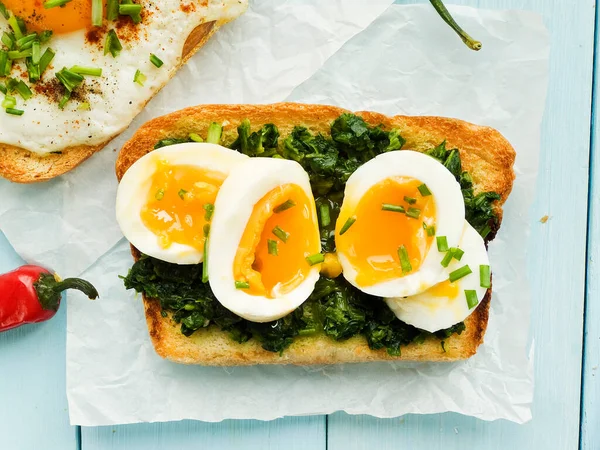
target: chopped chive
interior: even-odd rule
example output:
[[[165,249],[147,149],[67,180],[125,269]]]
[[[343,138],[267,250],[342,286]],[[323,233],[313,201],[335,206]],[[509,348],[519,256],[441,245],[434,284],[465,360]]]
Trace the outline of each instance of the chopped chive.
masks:
[[[76,73],[81,75],[98,76],[102,76],[102,68],[85,67],[77,65],[75,65],[69,69],[71,72]]]
[[[326,227],[331,223],[330,213],[329,206],[328,204],[321,204],[319,208],[321,222],[321,226]]]
[[[441,265],[445,268],[447,268],[452,260],[454,251],[454,248],[450,248],[446,253],[444,256],[444,257],[441,262]]]
[[[141,86],[144,86],[144,82],[148,79],[147,78],[139,69],[135,72],[133,81]]]
[[[401,213],[405,213],[405,209],[402,205],[398,205],[383,203],[381,207],[381,209],[385,211],[389,211]]]
[[[435,226],[433,225],[431,226],[426,226],[425,230],[428,237],[432,237],[435,236]]]
[[[268,253],[271,255],[278,256],[278,245],[277,241],[269,239],[267,241],[268,249]]]
[[[274,208],[273,211],[275,213],[280,213],[293,207],[296,206],[296,203],[290,199],[288,199],[288,200]]]
[[[449,281],[452,283],[472,273],[472,271],[468,265],[467,265],[455,270],[449,274]]]
[[[398,249],[398,253],[401,266],[402,270],[403,273],[407,273],[412,271],[412,266],[409,259],[407,250],[405,246],[401,245]]]
[[[461,260],[463,255],[464,255],[464,251],[462,249],[458,248],[454,248],[453,251],[453,258],[459,261]]]
[[[0,14],[6,19],[7,19],[11,16],[10,15],[4,4],[1,1],[0,3]]]
[[[350,227],[356,222],[356,217],[354,216],[351,217],[350,216],[344,224],[339,233],[340,236],[347,232]]]
[[[201,136],[195,133],[191,133],[190,132],[189,137],[193,142],[204,142],[204,141]]]
[[[420,217],[421,210],[416,208],[410,207],[409,207],[406,213],[407,216],[412,218],[417,219]]]
[[[80,75],[70,71],[64,68],[55,74],[55,75],[63,85],[68,92],[70,93],[76,88],[80,86],[83,82],[84,78]]]
[[[272,231],[273,234],[277,237],[284,243],[286,243],[290,235],[290,234],[286,232],[278,226],[276,226]]]
[[[84,110],[89,111],[91,110],[91,106],[89,102],[82,102],[84,103],[80,103],[77,109],[80,110]]]
[[[448,246],[447,237],[445,236],[437,236],[436,240],[437,244],[438,251],[441,252],[447,252],[449,248]]]
[[[25,36],[24,36],[16,41],[17,48],[21,50],[24,50],[31,47],[33,43],[37,38],[37,33],[32,33]]]
[[[202,278],[202,283],[207,283],[209,279],[208,274],[208,245],[210,230],[210,226],[206,223],[203,228],[204,235],[205,239],[204,242],[203,255]]]
[[[37,82],[40,78],[39,65],[34,64],[31,59],[32,58],[27,58],[26,60],[26,64],[28,75],[29,81],[33,83]],[[0,65],[1,67],[1,62]]]
[[[7,52],[3,51],[0,51],[0,76],[7,76],[9,73],[6,72],[6,68],[8,60],[8,56]]]
[[[103,16],[103,6],[104,0],[92,0],[92,6],[91,21],[92,25],[97,27],[102,26]]]
[[[212,122],[208,129],[206,142],[207,141],[209,143],[218,144],[220,143],[222,132],[222,126],[216,122]]]
[[[249,283],[248,282],[240,281],[235,281],[235,288],[238,289],[249,289],[250,287]]]
[[[20,116],[24,114],[24,111],[19,109],[10,108],[6,108],[6,110],[5,110],[7,114]]]
[[[480,265],[480,286],[484,288],[490,288],[491,286],[491,279],[490,266],[488,265]]]
[[[404,201],[405,201],[410,205],[412,205],[416,203],[417,199],[412,197],[404,196]]]
[[[41,43],[45,43],[49,41],[53,34],[54,33],[50,30],[45,30],[40,33],[38,33],[38,38],[40,42]]]
[[[140,23],[142,19],[141,20],[141,15],[142,5],[138,4],[120,4],[118,9],[120,15],[126,15],[131,17],[132,21],[136,24]]]
[[[11,14],[8,20],[8,22],[14,34],[14,36],[17,40],[23,37],[23,33],[17,18],[13,15]]]
[[[417,187],[422,196],[430,196],[431,194],[431,193],[426,184],[423,184]]]
[[[163,61],[154,54],[151,53],[150,56],[150,60],[152,64],[159,68],[164,64]]]
[[[471,309],[478,305],[479,301],[478,302],[477,294],[475,290],[465,290],[465,294],[468,308]]]
[[[15,88],[15,89],[24,100],[27,100],[32,97],[33,94],[30,88],[21,80],[19,80]]]
[[[39,64],[41,56],[40,44],[37,40],[33,42],[32,47],[32,61],[35,65]]]
[[[66,104],[70,99],[71,95],[71,92],[68,91],[67,90],[61,99],[58,104],[59,109],[63,109]]]
[[[214,205],[209,203],[205,204],[204,203],[203,207],[205,211],[205,215],[204,217],[206,222],[210,221],[214,212]]]
[[[7,88],[9,92],[11,92],[15,91],[18,84],[18,80],[14,78],[9,78],[7,81]]]
[[[14,38],[13,35],[6,32],[5,31],[2,35],[1,39],[0,39],[4,45],[9,49],[7,50],[12,50],[16,43]]]
[[[183,190],[185,189],[180,189],[178,193],[178,195],[183,201],[185,197],[185,194],[189,191]]]
[[[1,104],[2,108],[6,109],[10,108],[14,108],[16,105],[16,99],[14,96],[10,95],[7,94]]]
[[[109,52],[115,59],[119,55],[123,48],[121,43],[114,29],[111,29],[107,34],[106,41],[105,39],[104,55],[107,55]]]
[[[108,0],[107,3],[107,10],[106,17],[108,21],[113,21],[117,19],[118,18],[119,6],[119,0]]]
[[[30,49],[20,51],[18,50],[12,50],[8,52],[8,55],[9,59],[14,60],[21,59],[32,56],[32,50]]]
[[[165,194],[164,189],[163,190],[162,188],[158,190],[155,195],[155,199],[160,201],[161,200],[163,199]]]
[[[486,226],[480,231],[480,235],[481,235],[484,240],[487,236],[491,231],[491,230],[490,226],[486,224]]]
[[[40,76],[43,75],[44,72],[52,60],[54,58],[55,54],[50,48],[47,48],[40,58],[39,66],[39,70]]]
[[[306,257],[305,259],[311,266],[324,262],[324,255],[320,253]]]
[[[0,92],[4,93],[2,94],[7,94],[8,91],[7,90],[6,86],[5,86],[2,84],[0,84]]]
[[[56,7],[60,7],[65,5],[71,1],[72,0],[47,0],[43,5],[45,9],[48,9]]]

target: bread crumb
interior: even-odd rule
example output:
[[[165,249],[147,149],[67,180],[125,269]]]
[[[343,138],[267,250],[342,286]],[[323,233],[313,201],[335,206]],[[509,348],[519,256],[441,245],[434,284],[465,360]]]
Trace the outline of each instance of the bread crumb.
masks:
[[[539,221],[540,223],[544,224],[549,220],[550,216],[546,215],[542,217]]]

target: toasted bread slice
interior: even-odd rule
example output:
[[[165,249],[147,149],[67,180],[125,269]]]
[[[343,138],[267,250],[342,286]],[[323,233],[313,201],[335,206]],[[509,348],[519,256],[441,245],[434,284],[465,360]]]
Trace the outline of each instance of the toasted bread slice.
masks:
[[[227,333],[213,326],[198,331],[189,338],[180,333],[180,326],[169,317],[162,317],[158,300],[144,297],[145,312],[150,336],[156,351],[161,356],[177,363],[211,365],[296,364],[300,365],[391,360],[424,361],[452,361],[465,359],[475,354],[483,339],[487,325],[491,292],[491,288],[479,306],[465,322],[466,331],[445,340],[444,349],[440,344],[440,340],[433,338],[403,347],[401,357],[390,356],[385,350],[370,350],[362,335],[342,342],[337,342],[324,335],[297,337],[292,345],[281,355],[264,350],[256,339],[240,344],[231,340]],[[330,134],[330,124],[346,110],[330,106],[284,103],[269,105],[208,105],[188,108],[150,121],[140,128],[122,149],[116,163],[116,172],[119,180],[133,163],[152,150],[159,140],[167,138],[185,138],[191,133],[205,135],[210,124],[216,122],[224,124],[222,141],[226,145],[232,143],[237,136],[237,127],[243,119],[249,119],[254,130],[267,123],[274,123],[279,129],[282,137],[286,137],[296,125],[305,126],[314,133]],[[502,217],[502,205],[510,193],[515,176],[513,169],[515,153],[508,141],[496,130],[454,119],[434,117],[387,116],[372,112],[357,112],[370,125],[383,125],[386,129],[397,128],[406,142],[403,148],[424,151],[446,140],[448,148],[459,148],[463,168],[472,175],[476,192],[493,191],[502,196],[496,207],[498,215]],[[140,253],[132,246],[132,253],[136,261]]]
[[[30,183],[46,181],[70,171],[94,154],[104,148],[116,135],[97,145],[80,145],[66,148],[58,152],[41,155],[16,146],[0,143],[0,176],[19,183]],[[189,35],[183,47],[181,60],[173,74],[192,57],[227,20],[205,22],[197,26]],[[154,93],[159,92],[164,85]],[[148,98],[146,103],[152,99]]]

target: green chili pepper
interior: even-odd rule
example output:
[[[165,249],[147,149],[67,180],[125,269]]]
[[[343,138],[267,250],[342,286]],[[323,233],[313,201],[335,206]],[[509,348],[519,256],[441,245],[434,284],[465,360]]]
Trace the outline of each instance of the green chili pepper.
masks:
[[[429,0],[435,9],[441,17],[459,36],[468,47],[473,50],[478,51],[482,48],[481,42],[474,39],[463,30],[457,23],[453,18],[441,0]]]

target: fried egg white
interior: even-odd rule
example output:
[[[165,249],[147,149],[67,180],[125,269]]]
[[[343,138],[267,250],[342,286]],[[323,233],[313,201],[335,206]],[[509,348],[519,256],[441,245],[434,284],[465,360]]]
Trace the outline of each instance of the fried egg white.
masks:
[[[419,294],[439,282],[444,268],[439,264],[445,255],[437,249],[436,237],[445,237],[449,247],[457,247],[462,233],[465,214],[464,203],[460,187],[454,177],[443,165],[433,158],[421,153],[407,150],[385,153],[364,164],[351,175],[347,182],[342,207],[336,224],[335,237],[338,256],[343,269],[343,275],[354,286],[368,294],[383,297],[402,297]]]
[[[9,115],[0,110],[0,142],[17,146],[38,154],[45,154],[78,145],[97,145],[105,142],[123,131],[149,100],[174,74],[181,62],[185,41],[194,28],[205,22],[216,21],[221,25],[241,15],[247,7],[247,0],[209,0],[202,2],[194,0],[142,0],[135,2],[142,5],[142,22],[136,25],[126,16],[111,22],[104,19],[104,27],[91,29],[91,0],[73,0],[60,7],[47,9],[43,7],[44,0],[2,0],[7,9],[23,19],[29,31],[51,30],[54,34],[42,47],[42,51],[50,47],[56,54],[40,83],[29,83],[24,59],[15,64],[11,76],[20,78],[31,88],[33,95],[27,101],[15,94],[17,101],[16,108],[25,111],[22,116]],[[86,76],[62,110],[58,107],[62,87],[57,85],[56,72],[76,65],[103,69],[100,77]],[[104,54],[106,31],[114,28],[124,49],[115,57]],[[146,79],[142,86],[133,81],[137,70],[144,74]],[[154,66],[149,59],[152,53],[165,63],[159,68]],[[7,20],[0,14],[0,31],[10,31]]]
[[[308,176],[301,166],[294,161],[272,158],[251,158],[233,169],[221,187],[215,205],[215,212],[210,230],[208,248],[208,276],[211,288],[220,303],[235,314],[253,322],[265,322],[278,319],[290,313],[299,306],[309,297],[319,277],[320,264],[311,265],[306,258],[320,253],[321,247],[315,204]]]
[[[214,204],[220,187],[232,169],[249,157],[216,144],[204,143],[185,143],[166,147],[150,152],[138,160],[127,170],[118,187],[116,203],[116,218],[123,233],[130,243],[143,253],[167,262],[178,264],[196,264],[203,261],[205,244],[205,235],[204,226],[210,223],[214,210]]]
[[[487,291],[487,287],[481,287],[480,266],[489,266],[489,261],[484,241],[477,231],[465,221],[464,230],[459,248],[465,252],[459,260],[453,259],[446,272],[450,273],[465,266],[469,267],[472,272],[464,277],[451,283],[446,275],[445,280],[420,294],[404,298],[390,298],[384,299],[389,307],[400,320],[421,329],[432,332],[448,328],[464,320],[473,312],[484,297]],[[477,299],[469,307],[466,291],[471,291],[475,293]]]

